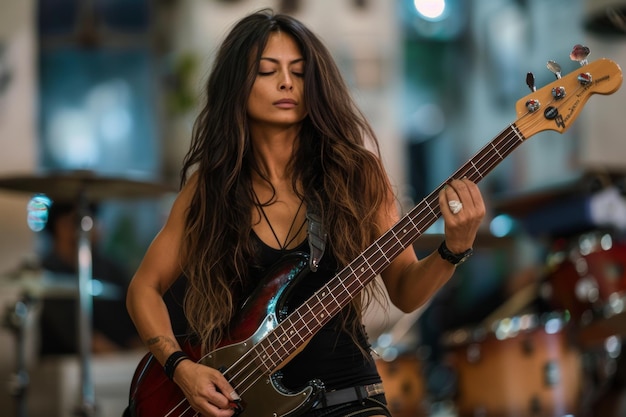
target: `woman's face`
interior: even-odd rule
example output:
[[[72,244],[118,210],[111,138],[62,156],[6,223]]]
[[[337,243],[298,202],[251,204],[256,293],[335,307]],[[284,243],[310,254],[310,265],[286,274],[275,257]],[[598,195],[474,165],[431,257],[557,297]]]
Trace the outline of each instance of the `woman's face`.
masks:
[[[259,70],[248,99],[247,110],[250,121],[251,127],[273,126],[278,127],[288,127],[301,122],[306,115],[304,99],[304,84],[303,79],[305,64],[302,54],[297,44],[291,36],[280,32],[273,32],[270,36],[259,61]]]

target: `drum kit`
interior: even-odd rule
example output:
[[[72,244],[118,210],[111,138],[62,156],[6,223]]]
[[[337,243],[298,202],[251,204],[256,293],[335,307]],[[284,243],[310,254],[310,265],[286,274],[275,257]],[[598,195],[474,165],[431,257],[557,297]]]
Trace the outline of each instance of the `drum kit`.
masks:
[[[74,414],[83,417],[91,417],[96,415],[96,404],[91,365],[92,311],[93,306],[92,281],[92,252],[90,232],[94,224],[91,206],[106,200],[121,199],[144,199],[155,198],[175,191],[174,187],[166,184],[137,178],[103,175],[88,170],[74,170],[7,176],[0,179],[0,189],[35,195],[44,195],[53,202],[74,203],[78,209],[79,219],[76,225],[76,232],[78,237],[77,260],[77,277],[73,278],[74,284],[60,290],[73,291],[78,301],[76,314],[78,334],[78,351],[80,366],[80,384],[79,403]],[[28,385],[28,376],[24,352],[27,348],[25,336],[25,323],[37,297],[41,296],[44,292],[59,290],[56,286],[47,287],[41,279],[24,278],[27,274],[14,274],[16,278],[25,280],[13,285],[23,285],[24,295],[6,311],[4,323],[15,335],[17,350],[16,369],[10,384],[10,393],[16,401],[16,411],[18,416],[22,417],[26,416],[25,396]]]
[[[465,417],[614,417],[626,415],[626,377],[621,350],[622,341],[626,336],[626,244],[614,231],[594,230],[554,241],[539,272],[534,273],[533,282],[523,286],[478,324],[447,331],[441,334],[439,345],[443,352],[438,377],[425,369],[436,369],[420,351],[419,343],[388,360],[380,357],[377,364],[387,389],[388,400],[398,416],[424,417],[438,415],[443,403],[448,404],[441,414]],[[447,381],[433,384],[432,378],[442,378]],[[432,392],[433,387],[442,392]]]

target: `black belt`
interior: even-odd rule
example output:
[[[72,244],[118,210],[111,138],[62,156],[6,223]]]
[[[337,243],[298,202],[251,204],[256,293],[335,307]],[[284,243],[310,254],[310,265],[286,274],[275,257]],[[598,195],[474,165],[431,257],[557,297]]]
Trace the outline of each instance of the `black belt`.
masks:
[[[362,401],[367,398],[384,393],[383,384],[381,383],[370,384],[370,385],[351,387],[322,393],[320,400],[312,409],[318,409],[337,405],[347,403]]]

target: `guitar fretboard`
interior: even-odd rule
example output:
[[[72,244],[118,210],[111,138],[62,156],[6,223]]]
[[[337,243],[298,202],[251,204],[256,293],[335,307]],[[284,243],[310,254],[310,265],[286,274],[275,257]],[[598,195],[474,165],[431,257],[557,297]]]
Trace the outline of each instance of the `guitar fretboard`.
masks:
[[[467,178],[477,183],[481,180],[526,139],[512,123],[465,164],[403,217],[325,285],[295,310],[284,320],[264,339],[247,353],[256,356],[259,364],[268,372],[272,372],[346,306],[352,299],[402,252],[408,247],[442,215],[438,202],[438,194],[448,182],[455,178]]]

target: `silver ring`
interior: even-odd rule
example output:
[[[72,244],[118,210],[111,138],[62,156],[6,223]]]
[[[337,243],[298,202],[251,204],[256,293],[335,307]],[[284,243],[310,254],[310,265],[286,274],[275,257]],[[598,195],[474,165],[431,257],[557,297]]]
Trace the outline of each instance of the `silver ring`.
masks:
[[[449,206],[451,211],[453,214],[457,214],[462,210],[463,206],[461,202],[456,200],[450,200],[448,203]]]

